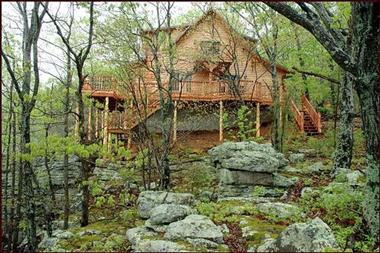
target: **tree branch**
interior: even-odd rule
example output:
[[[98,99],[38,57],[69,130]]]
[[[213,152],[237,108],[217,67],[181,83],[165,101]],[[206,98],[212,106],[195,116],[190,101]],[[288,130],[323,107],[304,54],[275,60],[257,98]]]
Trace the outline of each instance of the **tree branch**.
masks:
[[[326,27],[321,23],[319,19],[314,18],[309,15],[309,19],[303,15],[299,13],[287,4],[283,3],[273,2],[266,2],[265,4],[267,5],[287,18],[303,27],[311,33],[321,44],[329,53],[334,60],[345,70],[351,73],[355,76],[357,76],[357,71],[356,64],[350,55],[341,45],[345,45],[345,41],[336,40],[332,35],[331,30],[326,30]]]
[[[318,73],[308,71],[304,71],[299,69],[295,67],[292,67],[292,69],[299,73],[312,76],[324,79],[331,82],[339,85],[340,83],[339,81],[333,78],[329,77],[326,76]]]

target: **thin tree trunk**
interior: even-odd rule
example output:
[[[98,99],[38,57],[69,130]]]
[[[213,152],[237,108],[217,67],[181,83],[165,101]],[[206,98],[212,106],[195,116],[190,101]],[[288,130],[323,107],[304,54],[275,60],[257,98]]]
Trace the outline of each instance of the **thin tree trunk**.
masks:
[[[71,59],[68,51],[67,56],[67,76],[65,94],[64,111],[65,109],[64,122],[64,137],[68,139],[69,133],[69,122],[70,100],[70,89],[72,80],[71,67]],[[68,226],[70,211],[69,187],[69,178],[68,180],[69,174],[68,169],[69,163],[69,158],[67,153],[65,150],[63,163],[64,169],[64,224],[63,228],[68,230]]]
[[[16,114],[13,110],[12,136],[12,156],[11,161],[11,191],[10,196],[11,200],[10,217],[10,226],[8,238],[8,250],[12,250],[13,234],[15,227],[14,222],[15,224],[15,219],[14,215],[15,209],[15,204],[16,195],[15,197],[16,177]]]
[[[26,201],[26,206],[27,226],[28,248],[29,251],[33,251],[37,248],[36,227],[36,214],[35,195],[33,185],[33,175],[31,163],[28,159],[23,159],[21,163],[22,169],[25,175],[24,180],[25,189],[24,193]],[[21,127],[21,154],[29,155],[31,151],[29,146],[30,140],[30,108],[29,104],[22,104],[22,113],[21,118],[22,122]]]
[[[9,182],[10,162],[10,151],[12,131],[12,126],[13,108],[13,82],[11,82],[10,91],[9,105],[8,126],[7,125],[8,135],[7,133],[8,138],[6,147],[6,151],[7,157],[6,155],[5,175],[5,179],[3,189],[4,187],[4,194],[5,204],[3,204],[4,210],[4,224],[5,234],[8,241],[12,241],[10,239],[10,228],[9,224],[11,223],[8,210],[9,206],[9,200],[8,191],[9,187],[8,180]],[[13,157],[14,153],[12,153]],[[8,250],[10,249],[9,247]]]
[[[52,207],[54,207],[56,206],[56,202],[54,188],[52,180],[51,173],[49,165],[50,160],[49,158],[48,149],[49,149],[48,145],[48,141],[50,124],[49,123],[46,125],[45,132],[45,149],[44,162],[45,168],[47,172],[48,176],[48,180],[51,198],[52,203]]]

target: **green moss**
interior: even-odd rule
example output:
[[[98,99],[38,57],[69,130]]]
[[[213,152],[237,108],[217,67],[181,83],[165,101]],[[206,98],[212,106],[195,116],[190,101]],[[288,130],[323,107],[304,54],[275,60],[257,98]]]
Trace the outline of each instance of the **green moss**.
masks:
[[[287,227],[286,225],[282,225],[276,224],[270,221],[266,220],[259,219],[253,216],[245,216],[244,219],[247,223],[241,227],[249,227],[253,230],[257,231],[252,240],[249,240],[249,245],[254,246],[252,245],[257,245],[261,244],[261,243],[267,234],[271,237],[273,238],[277,238],[280,233]]]

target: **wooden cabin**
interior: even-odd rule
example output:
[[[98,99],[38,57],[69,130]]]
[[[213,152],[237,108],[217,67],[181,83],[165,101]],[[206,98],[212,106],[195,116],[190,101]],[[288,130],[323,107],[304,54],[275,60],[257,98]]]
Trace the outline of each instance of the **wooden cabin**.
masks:
[[[161,62],[160,73],[160,83],[167,88],[171,84],[173,100],[175,104],[174,114],[173,139],[177,139],[177,105],[178,101],[213,103],[219,107],[219,140],[223,140],[223,126],[222,115],[224,106],[230,101],[242,100],[255,104],[257,135],[260,135],[260,109],[273,103],[271,91],[272,81],[269,62],[261,58],[255,53],[256,41],[235,31],[221,15],[214,11],[209,11],[193,24],[188,26],[164,28],[158,30],[146,30],[143,34],[146,39],[143,49],[145,57],[144,62],[134,65],[132,70],[137,75],[132,83],[132,88],[139,97],[144,97],[148,110],[144,117],[149,118],[159,110],[159,101],[157,79],[153,70],[155,62],[154,55],[157,55],[157,62]],[[131,132],[138,124],[138,115],[131,98],[132,90],[123,89],[121,83],[113,77],[90,77],[83,88],[83,92],[104,104],[105,109],[101,112],[95,112],[95,135],[100,135],[99,131],[102,130],[104,143],[108,142],[111,134],[122,136],[131,144]],[[314,108],[304,107],[301,111],[306,111],[307,121],[306,125],[303,113],[293,104],[292,108],[296,115],[296,121],[302,132],[307,124],[308,130],[320,133],[320,115],[315,112]],[[289,72],[285,67],[277,64],[276,68],[281,100],[285,91],[284,80]],[[161,50],[155,53],[149,45],[149,40],[158,32],[163,35]],[[170,55],[166,47],[171,40],[174,49]],[[172,58],[172,68],[168,71],[170,60]]]

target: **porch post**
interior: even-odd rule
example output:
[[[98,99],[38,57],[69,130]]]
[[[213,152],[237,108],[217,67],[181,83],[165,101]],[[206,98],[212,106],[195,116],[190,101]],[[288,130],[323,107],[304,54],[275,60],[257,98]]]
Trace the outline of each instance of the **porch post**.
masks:
[[[105,100],[104,116],[103,121],[103,145],[107,145],[108,143],[109,137],[108,130],[108,126],[109,102],[109,97],[106,97]]]
[[[257,102],[256,105],[256,137],[259,137],[260,135],[260,103]]]
[[[220,109],[219,116],[219,141],[223,141],[223,101],[220,101],[219,104]]]
[[[177,101],[174,101],[174,109],[173,124],[173,142],[176,142],[177,138]]]

